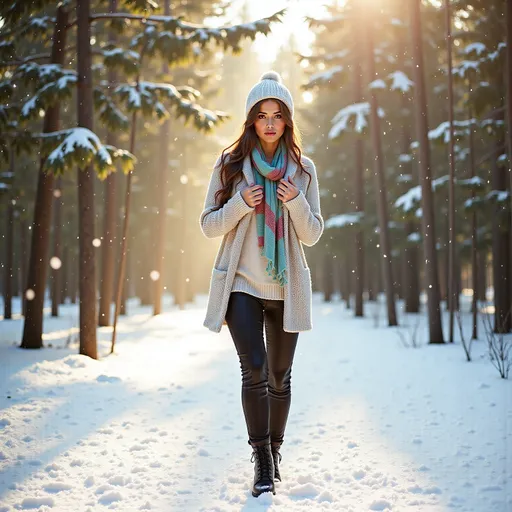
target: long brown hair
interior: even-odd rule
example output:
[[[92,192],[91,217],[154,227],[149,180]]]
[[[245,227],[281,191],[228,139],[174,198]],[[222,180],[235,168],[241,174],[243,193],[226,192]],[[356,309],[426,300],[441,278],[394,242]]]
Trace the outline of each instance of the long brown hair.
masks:
[[[230,198],[235,182],[238,178],[242,180],[242,170],[243,162],[246,156],[251,154],[253,148],[257,145],[258,137],[254,125],[260,110],[262,103],[268,99],[264,99],[257,103],[250,111],[244,124],[242,133],[238,139],[232,144],[223,150],[221,158],[221,178],[222,188],[217,191],[215,197],[218,208],[222,207]],[[282,115],[286,125],[282,138],[292,158],[300,169],[311,177],[310,173],[305,170],[301,162],[302,153],[300,133],[296,125],[293,120],[289,109],[282,101],[272,98],[267,98],[274,100],[279,104]]]

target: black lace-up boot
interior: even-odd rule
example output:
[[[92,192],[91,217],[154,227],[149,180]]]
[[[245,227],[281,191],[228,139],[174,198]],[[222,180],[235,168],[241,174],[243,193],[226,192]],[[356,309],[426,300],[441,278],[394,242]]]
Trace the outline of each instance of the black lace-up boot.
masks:
[[[272,443],[271,446],[271,450],[273,459],[274,469],[274,479],[277,480],[282,481],[281,478],[280,472],[279,465],[282,459],[282,454],[281,456],[280,449],[281,443]]]
[[[253,484],[252,495],[256,497],[265,492],[271,492],[275,495],[274,476],[274,466],[270,443],[268,440],[263,442],[254,444],[249,441],[249,444],[252,446],[253,450],[251,461],[255,463],[254,472],[254,480]]]

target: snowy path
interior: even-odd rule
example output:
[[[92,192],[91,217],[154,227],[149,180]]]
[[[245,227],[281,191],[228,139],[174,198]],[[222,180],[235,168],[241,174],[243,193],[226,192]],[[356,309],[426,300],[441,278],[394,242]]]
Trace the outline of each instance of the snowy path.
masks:
[[[20,339],[22,321],[0,322],[0,512],[30,509],[65,511],[146,510],[169,512],[272,510],[289,512],[297,510],[370,511],[422,511],[510,512],[512,508],[512,381],[502,381],[485,356],[485,342],[474,342],[474,363],[466,364],[460,345],[406,349],[392,328],[374,328],[372,317],[356,320],[340,303],[324,304],[315,296],[314,331],[301,334],[292,377],[293,397],[282,461],[283,483],[277,483],[277,495],[250,496],[252,466],[241,409],[239,364],[226,328],[219,336],[202,328],[203,310],[200,306],[152,318],[142,307],[121,322],[117,354],[97,362],[76,355],[76,346],[56,348],[64,344],[77,313],[74,306],[63,307],[63,318],[46,322],[47,339],[54,347],[27,353],[12,346]],[[99,329],[105,350],[110,329]]]

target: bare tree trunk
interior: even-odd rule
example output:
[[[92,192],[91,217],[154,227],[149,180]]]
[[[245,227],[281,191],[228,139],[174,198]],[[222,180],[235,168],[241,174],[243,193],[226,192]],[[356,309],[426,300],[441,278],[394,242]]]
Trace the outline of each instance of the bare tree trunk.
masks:
[[[334,291],[333,266],[333,262],[332,255],[328,252],[326,252],[323,257],[323,265],[322,272],[323,284],[324,302],[331,302]]]
[[[510,203],[510,211],[512,217],[512,4],[511,0],[506,0],[506,29],[507,33],[506,68],[506,77],[507,119],[507,141],[508,153],[509,175]]]
[[[441,319],[439,285],[437,262],[435,226],[431,180],[431,172],[428,133],[427,107],[424,74],[421,21],[421,0],[413,0],[410,5],[411,17],[411,34],[413,50],[413,66],[415,89],[415,94],[417,138],[419,142],[420,168],[422,195],[422,225],[425,268],[425,287],[427,294],[427,300],[429,324],[429,343],[444,343]]]
[[[69,281],[69,291],[72,305],[77,303],[78,287],[78,276],[76,262],[73,256],[72,258],[71,256],[68,275],[70,276]]]
[[[61,270],[62,274],[61,285],[60,300],[61,298],[60,305],[65,304],[66,298],[68,296],[69,286],[68,284],[69,280],[69,252],[68,248],[65,243],[63,247],[62,262],[62,266]]]
[[[494,333],[509,333],[511,324],[509,282],[509,267],[510,251],[509,228],[510,218],[503,213],[503,207],[499,204],[495,206],[493,213],[492,232],[492,251],[493,273],[494,301],[495,310],[494,321]],[[501,145],[501,141],[495,141],[496,152],[491,159],[491,183],[493,191],[507,190],[506,170],[497,163],[497,159]]]
[[[127,315],[127,301],[130,296],[130,291],[131,281],[130,279],[133,274],[133,261],[132,252],[128,247],[126,258],[126,273],[122,290],[121,298],[121,302],[120,306],[119,315]]]
[[[94,173],[92,164],[83,169],[78,171],[79,236],[79,289],[80,311],[79,315],[80,333],[80,354],[86,355],[97,360],[96,313],[96,277],[95,250],[93,245],[95,217],[94,210]],[[77,97],[78,126],[93,130],[93,98],[90,41],[91,36],[90,23],[90,0],[76,0],[77,30],[77,70],[78,74]]]
[[[44,296],[48,270],[48,255],[50,244],[50,230],[52,213],[53,191],[54,179],[52,174],[43,171],[46,155],[42,155],[40,163],[32,229],[30,256],[26,289],[30,295],[25,304],[26,310],[21,348],[37,349],[43,346],[42,340]],[[69,15],[65,8],[61,6],[57,9],[56,22],[54,28],[51,59],[52,63],[62,65],[64,62],[67,31],[66,27]],[[60,113],[58,101],[54,106],[48,108],[45,114],[43,126],[43,133],[58,131]]]
[[[455,299],[457,287],[456,283],[455,268],[455,190],[454,186],[455,176],[454,143],[454,121],[452,55],[451,14],[450,9],[449,0],[445,0],[445,10],[446,32],[448,63],[448,102],[450,139],[449,142],[449,196],[448,200],[449,216],[449,244],[448,248],[449,252],[448,292],[449,314],[449,342],[454,342],[454,313],[456,308]]]
[[[14,207],[15,201],[13,197],[8,199],[8,206],[6,218],[6,230],[5,257],[4,286],[4,320],[12,319],[13,278],[14,234]],[[13,164],[14,156],[13,150],[11,150],[11,173]]]
[[[133,171],[130,171],[127,176],[126,191],[124,207],[124,214],[123,231],[121,239],[121,254],[117,284],[115,308],[111,346],[111,353],[114,353],[116,339],[117,325],[117,320],[121,306],[122,297],[125,280],[125,271],[127,260],[128,229],[131,210],[131,188]],[[135,146],[137,123],[137,111],[135,110],[132,115],[130,138],[130,151],[133,155],[135,151]],[[139,86],[140,74],[137,78],[137,90]],[[140,62],[141,67],[143,62]],[[141,60],[142,61],[142,53]]]
[[[186,221],[188,198],[187,199],[188,183],[182,185],[183,189],[181,202],[182,206],[181,210],[182,212],[182,216],[180,228],[180,242],[179,263],[177,275],[177,304],[180,309],[184,309],[186,301],[186,267],[186,261],[188,257],[187,228],[187,223]],[[186,169],[186,163],[183,168]]]
[[[20,244],[21,250],[20,273],[20,277],[21,281],[20,286],[21,297],[22,311],[22,315],[25,316],[26,314],[26,306],[25,287],[27,283],[28,275],[28,251],[27,234],[28,228],[26,219],[22,218],[21,222],[20,231]]]
[[[374,270],[374,266],[373,254],[371,250],[366,246],[366,257],[365,266],[366,278],[365,280],[367,284],[366,286],[368,294],[368,301],[376,301],[376,276]]]
[[[155,234],[156,234],[156,245],[154,270],[158,273],[154,280],[153,287],[154,315],[160,314],[162,310],[163,284],[164,280],[165,244],[166,238],[165,233],[166,227],[167,205],[167,187],[168,169],[169,151],[170,121],[166,120],[161,126],[160,131],[160,160],[159,171],[157,181],[157,218]],[[164,0],[164,15],[170,16],[170,0]],[[164,76],[169,71],[167,63],[165,62],[162,69]]]
[[[355,298],[354,316],[363,318],[364,314],[363,296],[365,281],[364,282],[365,269],[364,233],[362,228],[358,228],[355,234],[355,276],[354,290]],[[355,210],[358,212],[364,212],[364,143],[362,137],[357,137],[355,144]],[[354,92],[355,96],[354,101],[358,103],[363,101],[363,94],[361,60],[359,54],[359,50],[362,44],[360,28],[363,20],[358,19],[358,23],[354,26],[356,42],[354,49],[353,73],[352,71]],[[359,8],[356,13],[361,17],[362,12]]]
[[[345,285],[344,298],[346,302],[346,308],[349,309],[351,304],[350,303],[350,298],[352,294],[353,290],[352,285],[352,274],[351,270],[352,266],[352,255],[348,250],[346,253],[346,263],[344,275],[345,275]]]
[[[371,125],[372,141],[374,153],[374,171],[376,179],[376,196],[378,210],[379,224],[379,238],[381,253],[381,262],[387,305],[388,325],[393,326],[398,325],[397,320],[395,304],[393,272],[392,263],[392,253],[388,222],[387,190],[384,172],[384,166],[377,99],[373,87],[370,93],[371,117]],[[367,45],[369,76],[371,82],[375,77],[375,71],[373,37],[372,28],[370,23],[367,35]]]
[[[486,259],[487,253],[485,249],[482,249],[477,252],[478,266],[479,271],[478,276],[478,300],[484,303],[487,301],[487,294],[486,296],[487,288],[487,264]]]
[[[471,215],[471,231],[472,235],[471,250],[471,276],[473,292],[472,299],[472,339],[478,339],[478,333],[477,322],[479,287],[478,252],[477,229],[477,218],[476,211],[473,211]],[[469,136],[469,156],[470,178],[475,176],[474,132],[474,130],[471,125]],[[468,118],[472,119],[473,114],[470,102],[468,102],[469,109],[468,112]],[[475,192],[472,190],[471,199],[475,199]],[[468,84],[468,91],[472,90],[470,81]]]
[[[107,176],[105,190],[104,231],[102,249],[101,289],[100,296],[98,326],[110,326],[110,312],[113,294],[115,275],[115,255],[117,243],[116,229],[117,225],[117,184],[118,180],[117,173],[113,172]],[[112,89],[117,83],[117,74],[115,70],[109,69],[107,79]],[[112,131],[108,130],[107,137],[107,144],[117,147],[117,137]],[[115,13],[117,9],[117,0],[109,0],[109,13]],[[116,38],[116,34],[114,30],[110,30],[109,35],[109,43],[115,46]]]
[[[53,232],[54,240],[53,257],[58,258],[61,265],[60,269],[52,267],[51,274],[51,281],[52,317],[58,317],[58,307],[61,302],[62,272],[61,247],[62,218],[62,178],[59,176],[54,192],[54,200],[55,204],[54,219],[54,228]]]

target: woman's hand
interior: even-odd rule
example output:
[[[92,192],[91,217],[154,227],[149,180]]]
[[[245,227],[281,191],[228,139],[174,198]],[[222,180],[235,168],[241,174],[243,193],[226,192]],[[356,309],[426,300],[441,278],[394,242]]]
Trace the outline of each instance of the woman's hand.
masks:
[[[280,200],[284,203],[289,201],[297,197],[300,191],[296,186],[291,177],[288,177],[288,181],[281,179],[277,189],[277,195]]]
[[[242,196],[247,205],[254,208],[262,202],[263,198],[263,186],[259,185],[252,185],[254,186],[249,186],[245,188],[240,192]]]

